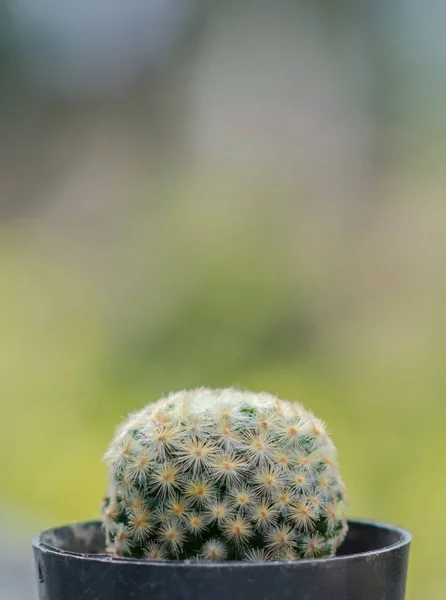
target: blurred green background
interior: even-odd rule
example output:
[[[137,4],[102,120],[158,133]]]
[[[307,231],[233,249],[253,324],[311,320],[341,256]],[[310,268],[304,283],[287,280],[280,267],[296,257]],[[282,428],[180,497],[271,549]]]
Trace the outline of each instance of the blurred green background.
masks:
[[[96,518],[105,483],[105,468],[100,460],[116,424],[124,414],[172,390],[188,387],[235,385],[300,400],[327,422],[337,445],[350,498],[350,515],[392,521],[414,532],[408,600],[444,600],[446,593],[443,550],[445,532],[446,380],[446,182],[445,157],[446,43],[442,29],[446,12],[443,2],[336,2],[227,2],[118,2],[20,2],[0,5],[0,158],[0,507],[19,537],[65,521]]]

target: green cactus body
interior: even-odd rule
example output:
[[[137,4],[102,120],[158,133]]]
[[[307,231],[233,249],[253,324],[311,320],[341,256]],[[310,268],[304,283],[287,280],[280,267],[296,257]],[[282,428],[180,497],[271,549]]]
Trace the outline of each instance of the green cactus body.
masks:
[[[110,487],[102,507],[108,552],[121,556],[159,560],[250,561],[291,560],[332,556],[346,534],[345,489],[338,470],[335,448],[322,422],[296,402],[286,402],[266,393],[257,394],[231,389],[213,390],[201,388],[196,390],[173,393],[131,415],[119,428],[105,457],[110,469]]]

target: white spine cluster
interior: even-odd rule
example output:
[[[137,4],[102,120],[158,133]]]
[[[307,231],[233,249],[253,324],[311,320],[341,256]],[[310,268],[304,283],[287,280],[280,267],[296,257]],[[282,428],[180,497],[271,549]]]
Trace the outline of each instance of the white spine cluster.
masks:
[[[202,388],[171,394],[133,414],[120,426],[105,457],[110,469],[110,487],[102,508],[108,551],[117,555],[155,560],[189,559],[211,561],[240,560],[293,560],[333,555],[346,534],[345,491],[336,462],[336,450],[323,424],[299,403],[283,401],[267,393],[256,394],[235,389],[212,390]]]

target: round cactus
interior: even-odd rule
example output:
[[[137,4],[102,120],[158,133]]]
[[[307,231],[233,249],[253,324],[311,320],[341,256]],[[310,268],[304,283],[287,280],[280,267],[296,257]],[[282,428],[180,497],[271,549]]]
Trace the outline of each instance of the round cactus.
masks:
[[[266,393],[257,394],[231,389],[213,390],[202,388],[171,394],[133,414],[120,426],[105,456],[110,470],[110,486],[102,507],[108,552],[121,556],[159,560],[253,561],[292,560],[333,556],[347,530],[345,515],[345,489],[338,470],[335,448],[322,422],[296,402],[286,402]]]

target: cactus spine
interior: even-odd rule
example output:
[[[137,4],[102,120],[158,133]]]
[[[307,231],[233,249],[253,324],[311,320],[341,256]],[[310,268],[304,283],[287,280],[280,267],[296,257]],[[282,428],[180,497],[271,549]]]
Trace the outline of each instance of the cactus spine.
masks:
[[[120,426],[105,456],[109,466],[110,486],[102,507],[108,552],[116,555],[154,560],[179,559],[214,561],[239,560],[250,561],[293,560],[333,555],[346,534],[345,491],[336,462],[336,450],[322,422],[296,402],[286,402],[266,393],[255,394],[234,389],[213,390],[201,388],[171,394],[133,414]]]

